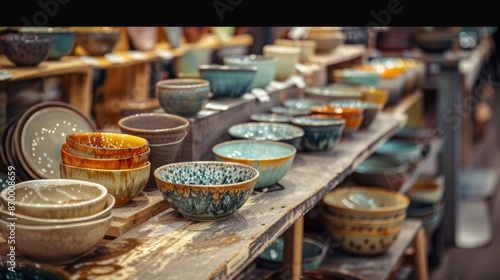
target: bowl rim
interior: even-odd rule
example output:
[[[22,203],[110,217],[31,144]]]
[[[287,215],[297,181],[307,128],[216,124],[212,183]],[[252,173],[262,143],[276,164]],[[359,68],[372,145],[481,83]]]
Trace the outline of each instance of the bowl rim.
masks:
[[[199,66],[198,67],[198,71],[203,72],[215,72],[213,71],[221,72],[227,74],[229,71],[229,73],[236,72],[236,71],[241,72],[256,73],[259,67],[255,66],[246,66],[240,65],[242,66],[232,65],[208,64],[203,64]]]
[[[141,150],[147,148],[149,144],[148,140],[142,137],[124,133],[105,132],[97,131],[92,131],[88,132],[79,132],[66,135],[66,142],[70,147],[78,149],[80,147],[85,149],[89,149],[100,152],[99,153],[107,151],[124,151]],[[86,136],[90,135],[111,136],[126,137],[137,140],[139,142],[143,142],[142,144],[135,146],[131,147],[115,148],[107,148],[103,147],[93,146],[83,143],[80,141],[76,141],[75,137]]]
[[[125,172],[139,171],[143,169],[146,169],[151,167],[151,163],[150,161],[146,161],[143,165],[133,168],[113,169],[107,169],[91,168],[71,165],[60,162],[59,164],[61,168],[64,167],[64,168],[77,169],[89,171],[104,173],[111,173],[120,172],[127,171]],[[66,179],[64,180],[68,180],[70,179]]]
[[[26,37],[35,40],[31,40],[27,43],[31,44],[36,43],[44,43],[44,44],[48,43],[52,44],[53,38],[49,35],[44,34],[24,33],[11,33],[7,34],[4,34],[0,36],[0,40],[6,42],[14,42],[13,39],[18,38]]]
[[[198,78],[169,78],[171,79],[166,79],[158,81],[156,84],[156,88],[159,89],[188,89],[202,87],[209,87],[209,81],[204,79]]]
[[[297,152],[297,149],[293,145],[286,143],[277,141],[263,140],[241,139],[237,139],[235,140],[230,140],[222,142],[217,144],[212,147],[212,153],[216,156],[229,161],[232,159],[240,161],[246,161],[251,162],[255,161],[260,162],[269,162],[279,160],[284,160],[294,156]],[[239,143],[254,144],[263,144],[273,146],[279,146],[286,147],[290,149],[289,153],[285,155],[277,157],[261,158],[257,159],[241,157],[229,157],[216,151],[219,148],[225,146]]]
[[[276,65],[278,58],[269,56],[266,56],[262,54],[235,55],[229,55],[222,57],[225,62],[245,64],[267,64]]]
[[[249,138],[234,134],[234,130],[241,127],[257,126],[260,127],[273,127],[288,128],[294,131],[296,133],[288,137],[282,138],[277,139],[277,141],[286,140],[290,140],[298,138],[303,137],[305,133],[303,129],[295,125],[289,123],[269,122],[247,122],[245,123],[241,123],[230,126],[227,131],[232,136],[238,138],[246,139],[265,140],[262,138]]]
[[[175,132],[181,130],[187,129],[190,125],[190,121],[186,118],[179,115],[172,114],[166,113],[160,113],[153,112],[149,113],[139,113],[123,117],[118,122],[118,126],[127,130],[142,133],[154,133]],[[184,123],[176,127],[164,128],[152,129],[154,130],[140,128],[138,127],[134,127],[127,125],[127,121],[134,119],[146,119],[151,116],[171,119],[175,119]]]
[[[29,225],[20,223],[16,223],[16,228],[18,227],[22,229],[31,230],[47,230],[51,231],[59,229],[70,228],[91,225],[95,224],[99,224],[103,222],[109,221],[113,218],[113,214],[111,211],[109,214],[101,218],[89,220],[81,222],[62,224],[58,224],[36,225]],[[0,223],[4,225],[8,225],[9,221],[6,221],[2,219],[0,219]]]
[[[86,161],[90,161],[102,163],[111,162],[115,161],[122,162],[128,161],[148,155],[149,155],[151,151],[149,146],[145,152],[130,156],[119,158],[97,158],[85,157],[75,154],[71,153],[68,149],[68,147],[67,143],[63,143],[61,146],[61,155],[63,160],[64,158],[65,157],[71,157],[78,160],[79,159]],[[66,156],[62,156],[64,153]]]
[[[336,115],[322,117],[317,114],[311,114],[313,115],[299,116],[292,118],[291,123],[298,126],[303,127],[330,127],[328,126],[338,127],[345,126],[346,124],[346,119]],[[302,122],[305,120],[321,120],[318,122],[313,123],[311,122]]]

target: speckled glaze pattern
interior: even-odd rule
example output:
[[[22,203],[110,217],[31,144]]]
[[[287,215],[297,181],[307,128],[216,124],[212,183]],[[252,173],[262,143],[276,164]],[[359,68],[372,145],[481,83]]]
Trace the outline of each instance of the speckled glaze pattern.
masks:
[[[292,144],[294,147],[299,148],[304,134],[304,130],[296,125],[281,123],[257,122],[251,122],[249,123],[242,123],[231,126],[228,130],[228,134],[234,139],[242,139],[265,140],[277,141]]]
[[[213,147],[212,151],[217,161],[224,161],[235,162],[248,165],[254,167],[259,171],[260,175],[257,181],[255,188],[259,188],[268,187],[276,183],[284,177],[292,165],[296,152],[296,148],[290,144],[271,141],[247,140],[234,140],[221,143]]]
[[[182,78],[178,79],[170,79],[159,81],[156,85],[156,95],[162,108],[166,113],[178,115],[185,117],[192,117],[197,115],[199,111],[201,111],[210,98],[210,85],[209,81],[202,79],[195,79]]]
[[[214,98],[239,98],[249,91],[257,72],[257,67],[232,66],[222,65],[201,65],[198,69],[201,78],[210,82],[210,88]]]
[[[47,58],[49,60],[58,60],[62,57],[68,55],[72,51],[76,41],[76,31],[74,30],[64,28],[42,27],[24,27],[19,29],[18,33],[30,34],[34,34],[48,36],[52,37],[52,47]]]
[[[131,157],[146,152],[149,148],[149,142],[144,138],[137,136],[128,134],[101,132],[79,132],[66,135],[66,142],[69,152],[79,156],[104,159],[107,158],[116,158]]]
[[[299,126],[304,130],[304,135],[302,139],[301,146],[304,151],[326,151],[333,150],[334,148],[340,140],[346,123],[344,119],[340,118],[321,118],[306,116],[301,117],[292,118],[292,124]]]
[[[232,214],[242,207],[249,198],[253,191],[259,176],[259,171],[249,166],[237,163],[210,161],[195,161],[191,162],[183,162],[164,165],[155,170],[154,174],[157,185],[163,196],[169,203],[171,207],[187,219],[199,221],[213,221],[227,218]]]
[[[7,58],[17,66],[37,66],[43,61],[47,59],[51,48],[52,48],[52,39],[48,36],[41,36],[33,34],[5,34],[0,37],[0,44],[3,54],[5,54]]]

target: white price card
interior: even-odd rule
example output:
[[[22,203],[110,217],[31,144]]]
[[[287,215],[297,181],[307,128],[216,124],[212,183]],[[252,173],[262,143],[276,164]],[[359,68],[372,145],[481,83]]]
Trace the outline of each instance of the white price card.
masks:
[[[260,102],[269,102],[270,100],[270,98],[268,92],[264,90],[259,88],[254,88],[256,89],[252,89],[251,92]]]
[[[140,51],[132,50],[134,51],[129,51],[128,53],[130,57],[134,60],[141,60],[146,59],[146,54],[144,52]]]
[[[303,77],[301,76],[291,76],[289,79],[290,82],[300,88],[304,88],[307,85]]]
[[[89,65],[98,65],[98,61],[97,58],[89,56],[83,56],[80,58],[83,63]]]
[[[104,55],[104,58],[111,63],[116,64],[123,63],[125,62],[122,56],[116,54],[110,53],[108,53]]]
[[[174,55],[168,50],[157,50],[157,52],[156,52],[158,56],[162,59],[166,60],[170,60],[174,58]]]
[[[297,40],[301,39],[306,38],[309,32],[310,27],[291,27],[288,33],[288,36],[290,39]]]

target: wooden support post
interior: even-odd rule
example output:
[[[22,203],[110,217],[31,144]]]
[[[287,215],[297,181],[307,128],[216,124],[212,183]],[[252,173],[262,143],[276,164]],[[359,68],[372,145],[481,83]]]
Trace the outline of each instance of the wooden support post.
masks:
[[[301,278],[302,268],[302,250],[303,234],[304,216],[301,216],[284,234],[284,247],[283,270],[292,272],[292,276],[290,279],[294,280],[298,280]]]
[[[427,241],[425,229],[424,227],[421,227],[418,232],[413,241],[414,255],[414,266],[416,278],[418,280],[428,280],[429,276],[427,258]]]

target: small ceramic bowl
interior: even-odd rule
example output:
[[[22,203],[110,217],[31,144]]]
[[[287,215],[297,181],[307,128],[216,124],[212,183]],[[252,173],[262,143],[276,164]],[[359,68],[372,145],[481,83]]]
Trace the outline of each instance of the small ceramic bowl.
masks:
[[[340,30],[335,30],[332,29],[328,30],[313,30],[308,33],[305,39],[310,40],[316,42],[316,54],[327,54],[333,51],[339,46],[345,43],[346,37],[345,33]]]
[[[228,128],[228,133],[233,140],[242,139],[265,140],[278,141],[290,144],[299,149],[304,134],[304,130],[296,125],[281,123],[257,122],[236,124]]]
[[[411,201],[417,202],[430,203],[435,203],[441,200],[444,194],[445,180],[443,174],[438,176],[423,176],[419,177],[417,181],[411,186],[407,192],[407,195],[410,197]]]
[[[376,149],[374,153],[376,154],[383,155],[394,158],[403,162],[408,162],[411,166],[415,166],[422,159],[423,153],[423,145],[421,144],[407,141],[394,139],[389,139]]]
[[[337,117],[328,118],[318,117],[315,115],[307,116],[296,117],[292,119],[291,123],[303,129],[304,131],[304,135],[302,139],[301,146],[304,151],[328,151],[333,150],[340,140],[341,136],[346,124],[345,118]]]
[[[276,74],[277,68],[277,58],[273,57],[267,57],[263,55],[250,54],[248,55],[228,55],[223,57],[223,61],[224,65],[234,66],[257,67],[257,72],[253,82],[250,88],[260,88],[265,89],[274,78]]]
[[[116,169],[118,170],[87,168],[67,165],[63,163],[60,164],[60,173],[62,178],[70,179],[83,180],[105,186],[109,194],[115,197],[115,207],[119,207],[127,204],[141,192],[143,191],[148,181],[151,170],[151,163],[149,161],[144,165],[136,168],[128,169]]]
[[[340,100],[344,100],[361,99],[363,87],[337,83],[324,86],[308,86],[304,88],[304,94],[306,98],[325,100],[327,102],[335,101]]]
[[[292,118],[292,116],[276,114],[274,113],[254,113],[250,115],[250,119],[253,121],[258,122],[262,122],[281,123],[290,123]]]
[[[377,154],[372,154],[357,166],[352,174],[352,178],[357,184],[369,186],[374,186],[387,189],[389,190],[398,191],[409,178],[411,173],[411,167],[410,163],[399,160],[393,157]]]
[[[270,44],[268,45],[264,45],[262,49],[264,56],[277,58],[276,72],[274,78],[277,81],[286,81],[295,71],[295,66],[299,61],[300,54],[301,50],[299,47],[294,46],[280,45]]]
[[[96,213],[104,209],[106,205],[108,191],[104,185],[97,183],[81,180],[61,178],[63,179],[39,179],[20,182],[15,185],[15,190],[5,189],[0,194],[0,198],[3,205],[10,205],[15,204],[15,212],[21,214],[39,218],[56,219],[80,217],[91,215]]]
[[[310,57],[313,56],[316,52],[316,48],[317,42],[313,40],[295,40],[279,38],[274,40],[274,45],[276,45],[295,46],[300,48],[299,58],[299,62],[304,63],[308,62]]]
[[[91,29],[78,29],[76,35],[76,43],[83,48],[88,55],[95,56],[103,56],[108,53],[112,53],[118,44],[120,37],[121,33],[119,29],[111,28],[101,29],[97,29],[93,28]]]
[[[384,89],[377,87],[361,87],[362,97],[361,95],[361,100],[365,102],[374,102],[380,104],[382,108],[385,108],[388,100],[389,92],[385,89]]]
[[[178,78],[174,79],[170,79],[162,80],[156,83],[156,94],[159,101],[160,105],[165,112],[170,114],[179,115],[185,117],[192,117],[197,115],[204,107],[210,97],[210,82],[204,79],[190,78]]]
[[[126,169],[139,167],[146,164],[149,160],[150,150],[149,148],[143,153],[133,156],[121,158],[104,158],[106,159],[96,158],[84,157],[73,154],[69,151],[68,146],[65,142],[61,147],[61,155],[62,163],[73,166],[77,166],[81,167],[101,169]]]
[[[154,175],[158,188],[171,207],[187,219],[198,221],[214,221],[228,218],[244,205],[250,197],[253,191],[259,176],[259,171],[251,166],[233,162],[203,161],[185,162],[173,163],[161,166],[154,171]]]
[[[363,109],[363,119],[359,127],[360,130],[369,128],[375,119],[377,115],[382,108],[382,107],[379,103],[357,100],[345,100],[341,101],[333,101],[328,104],[335,107],[355,107]]]
[[[255,188],[262,188],[271,186],[277,183],[286,175],[292,164],[296,154],[296,148],[290,144],[273,141],[249,140],[234,140],[220,143],[214,146],[212,150],[216,160],[221,161],[235,162],[245,164],[253,167],[258,170],[260,174],[256,184]]]
[[[39,263],[27,261],[15,261],[15,268],[11,270],[12,266],[8,261],[4,261],[0,263],[0,274],[7,279],[31,279],[35,276],[37,280],[70,280],[71,276],[64,270],[55,266],[47,265],[43,265]]]
[[[359,231],[366,232],[381,232],[396,226],[402,225],[402,223],[405,219],[407,215],[406,212],[400,215],[392,218],[378,218],[362,219],[350,218],[339,215],[332,214],[322,208],[321,215],[323,222],[326,226],[331,226],[342,229],[347,230]]]
[[[344,68],[342,69],[338,69],[333,71],[333,79],[335,83],[339,83],[351,85],[362,86],[372,86],[379,87],[381,79],[381,74],[375,71],[370,71],[361,69],[351,68]]]
[[[49,54],[52,47],[52,39],[50,36],[46,36],[34,34],[28,34],[13,33],[0,36],[0,46],[3,54],[14,64],[19,67],[32,67],[37,66],[43,61],[47,60]]]
[[[178,141],[184,137],[190,124],[189,120],[181,116],[163,113],[141,113],[124,117],[119,120],[118,123],[119,128],[122,133],[133,135],[146,139],[150,145],[165,144]]]
[[[381,188],[373,187],[353,186],[355,187],[348,187],[335,189],[324,196],[322,200],[326,210],[333,214],[354,219],[391,218],[393,218],[405,213],[410,203],[410,199],[405,195],[401,193]]]
[[[106,132],[83,132],[79,133],[74,133],[66,136],[66,142],[69,153],[83,157],[103,159],[111,159],[131,157],[147,152],[149,143],[145,138],[127,134]]]
[[[198,70],[201,79],[209,81],[210,85],[210,90],[213,95],[213,98],[239,98],[249,91],[257,73],[257,67],[231,66],[225,65],[206,64],[198,66]]]
[[[364,117],[364,108],[360,107],[350,107],[344,104],[334,105],[327,104],[329,105],[318,106],[312,107],[311,110],[313,114],[319,115],[334,116],[343,118],[346,122],[343,132],[342,137],[348,137],[359,130]]]
[[[311,110],[308,108],[299,108],[280,106],[276,106],[269,108],[272,113],[283,115],[291,116],[291,117],[307,115],[311,114]]]
[[[304,98],[298,98],[296,99],[288,99],[283,102],[283,105],[286,107],[301,110],[305,110],[310,109],[315,106],[319,106],[327,104],[327,101],[323,100],[324,99]]]
[[[76,31],[67,28],[57,27],[23,27],[18,30],[19,33],[26,34],[34,34],[46,36],[50,36],[52,39],[52,46],[49,52],[47,59],[50,60],[58,60],[62,57],[70,54],[74,47],[76,40]]]
[[[71,263],[93,251],[102,240],[109,228],[113,216],[110,213],[108,216],[98,219],[82,222],[57,225],[27,225],[19,223],[15,224],[16,236],[16,250],[25,258],[31,261],[43,264],[58,265],[63,265]],[[9,222],[0,219],[0,231],[3,237],[7,240],[10,233]]]

